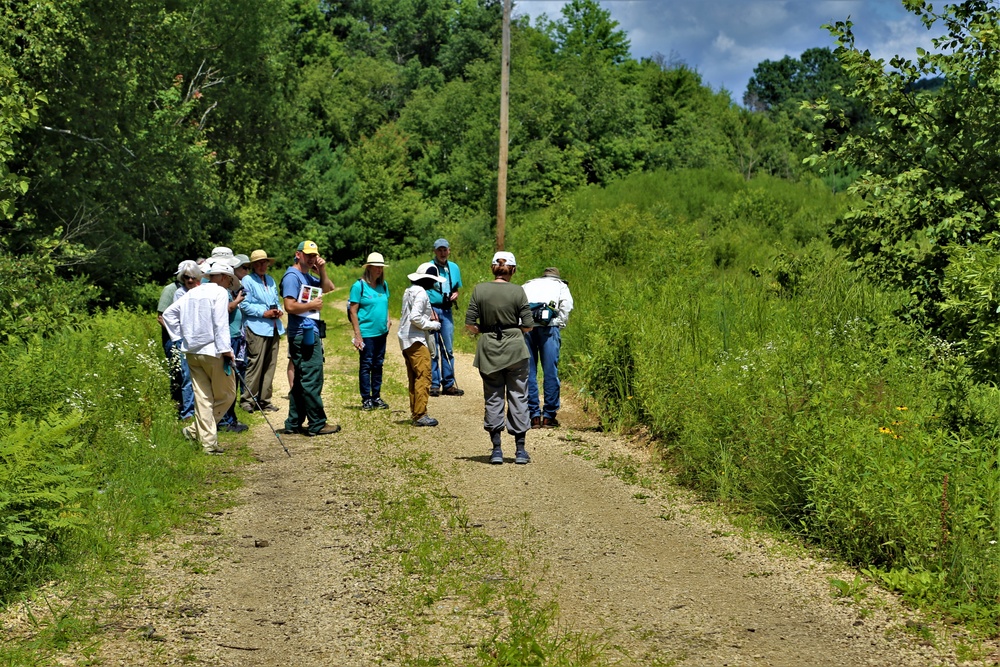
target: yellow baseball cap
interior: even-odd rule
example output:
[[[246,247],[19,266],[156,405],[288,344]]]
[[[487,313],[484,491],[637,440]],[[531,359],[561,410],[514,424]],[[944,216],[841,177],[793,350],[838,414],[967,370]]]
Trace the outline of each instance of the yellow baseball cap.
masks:
[[[304,254],[318,254],[318,247],[316,243],[310,240],[307,240],[300,243],[297,248],[297,251],[301,252]]]

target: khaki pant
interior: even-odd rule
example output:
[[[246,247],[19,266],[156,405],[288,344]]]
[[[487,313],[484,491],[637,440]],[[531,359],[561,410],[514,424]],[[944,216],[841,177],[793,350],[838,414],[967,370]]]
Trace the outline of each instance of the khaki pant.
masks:
[[[246,412],[251,412],[258,408],[249,394],[255,397],[261,409],[268,407],[271,403],[273,380],[279,356],[280,346],[280,337],[276,332],[271,336],[260,336],[248,330],[246,334],[247,350],[247,369],[245,374],[246,386],[249,392],[244,394],[241,400],[241,406]]]
[[[431,383],[431,355],[427,346],[419,342],[413,344],[403,352],[406,366],[412,419],[416,420],[426,415]]]
[[[217,423],[233,403],[236,396],[235,375],[225,373],[222,358],[209,355],[187,353],[186,357],[190,370],[194,392],[195,410],[194,436],[206,451],[219,451],[217,436]]]

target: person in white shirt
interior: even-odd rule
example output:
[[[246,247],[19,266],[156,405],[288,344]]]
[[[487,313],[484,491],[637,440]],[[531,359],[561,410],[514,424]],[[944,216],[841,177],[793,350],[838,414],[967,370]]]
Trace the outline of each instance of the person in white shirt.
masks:
[[[190,369],[195,399],[195,422],[183,429],[184,437],[200,443],[206,453],[221,453],[217,438],[217,423],[235,399],[236,393],[235,377],[231,369],[234,359],[230,337],[229,306],[229,287],[236,276],[229,262],[206,262],[208,282],[191,289],[163,312],[164,323],[172,340],[179,341]]]
[[[432,372],[431,365],[431,355],[428,347],[427,332],[440,330],[441,324],[433,310],[426,291],[443,282],[432,263],[428,262],[419,266],[416,272],[407,275],[412,284],[403,294],[401,315],[398,336],[406,366],[412,419],[415,426],[437,426],[439,421],[426,415],[430,393]]]
[[[569,313],[574,307],[568,284],[561,279],[558,267],[549,267],[544,270],[543,275],[524,284],[523,288],[527,296],[534,320],[534,328],[524,336],[531,356],[528,381],[528,404],[532,428],[552,428],[560,426],[556,417],[560,404],[560,385],[558,370],[561,341],[561,330],[567,325]],[[543,372],[544,408],[540,407],[537,377],[537,366],[540,360]]]

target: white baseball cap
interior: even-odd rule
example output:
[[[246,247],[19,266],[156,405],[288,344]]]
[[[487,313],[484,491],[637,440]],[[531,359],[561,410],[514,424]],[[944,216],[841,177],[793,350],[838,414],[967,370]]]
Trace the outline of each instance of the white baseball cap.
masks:
[[[516,266],[516,260],[514,255],[510,252],[503,251],[499,251],[494,254],[492,261],[492,265],[497,265],[501,259],[505,260],[506,265],[511,266]]]

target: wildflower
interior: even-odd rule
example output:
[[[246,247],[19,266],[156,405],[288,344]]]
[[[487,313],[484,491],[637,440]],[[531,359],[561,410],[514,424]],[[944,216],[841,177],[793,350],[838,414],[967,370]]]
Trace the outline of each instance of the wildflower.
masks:
[[[890,428],[884,426],[879,428],[879,432],[884,434],[888,434],[893,432]]]
[[[909,409],[905,406],[898,406],[896,409],[900,411],[906,411]]]
[[[990,545],[994,545],[997,544],[997,540],[990,540],[989,543]]]

